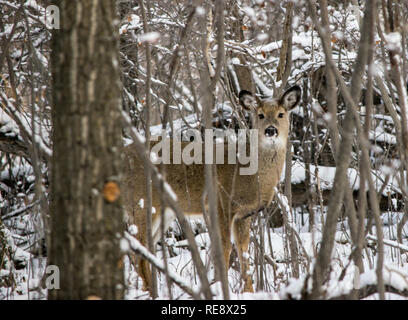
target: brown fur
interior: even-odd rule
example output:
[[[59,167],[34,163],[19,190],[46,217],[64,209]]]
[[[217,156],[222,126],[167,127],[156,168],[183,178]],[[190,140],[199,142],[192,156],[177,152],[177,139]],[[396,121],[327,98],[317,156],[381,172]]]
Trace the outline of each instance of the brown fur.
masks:
[[[246,92],[242,94],[241,104],[248,109],[252,109],[253,126],[258,129],[258,172],[253,175],[239,175],[240,164],[217,164],[217,190],[219,221],[225,260],[227,268],[231,251],[231,230],[238,253],[244,285],[244,291],[253,292],[252,281],[247,273],[249,269],[249,262],[244,253],[248,251],[250,223],[251,219],[247,218],[248,214],[270,204],[274,196],[274,189],[279,182],[285,160],[286,146],[289,128],[289,110],[298,104],[300,96],[300,88],[294,87],[286,92],[280,100],[266,101],[256,100]],[[183,164],[171,164],[165,166],[166,174],[166,179],[177,196],[179,204],[185,214],[202,214],[202,196],[205,184],[204,171],[204,165],[200,164],[187,165]],[[137,204],[141,198],[146,199],[146,189],[143,164],[130,144],[125,150],[129,160],[129,165],[125,180],[125,203],[126,211],[138,227],[137,237],[143,244],[147,244],[146,223],[146,211]],[[145,289],[149,289],[151,281],[149,266],[146,260],[140,260],[138,264],[138,273],[142,277]],[[160,218],[160,197],[153,189],[152,203],[157,213],[153,215],[153,224],[158,222]],[[265,129],[273,125],[278,131],[278,141],[265,136]],[[250,99],[250,103],[245,102],[245,96]],[[259,114],[263,114],[264,119],[259,119]],[[227,163],[227,152],[225,152],[225,163]],[[253,107],[256,101],[256,113]],[[183,150],[187,143],[182,143]],[[289,96],[293,100],[286,100]],[[283,113],[283,117],[278,116]]]

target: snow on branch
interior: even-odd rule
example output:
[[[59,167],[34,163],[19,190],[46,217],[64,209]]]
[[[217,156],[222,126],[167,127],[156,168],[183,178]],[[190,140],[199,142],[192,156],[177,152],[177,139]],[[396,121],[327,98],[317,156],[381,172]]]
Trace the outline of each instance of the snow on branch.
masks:
[[[399,249],[403,251],[408,252],[408,246],[402,244],[395,241],[389,240],[387,239],[383,239],[384,244],[388,245],[395,248]],[[372,235],[367,235],[367,239],[377,242],[378,241],[376,237]]]
[[[375,269],[371,269],[360,275],[357,274],[357,279],[356,281],[354,272],[349,272],[346,276],[343,281],[340,282],[333,278],[324,285],[323,290],[325,293],[325,299],[332,300],[348,300],[352,298],[352,294],[357,291],[357,298],[361,300],[366,298],[374,294],[378,293],[378,288],[376,271]],[[401,296],[408,297],[408,275],[401,272],[401,271],[389,268],[384,265],[383,275],[385,292],[396,294]],[[287,300],[309,299],[311,294],[312,282],[309,276],[303,276],[298,279],[290,279],[288,286],[282,289],[279,293],[280,298]]]
[[[4,110],[0,109],[0,149],[2,152],[16,154],[24,157],[28,157],[28,151],[24,141],[21,136],[18,126],[14,120],[8,116],[8,115]]]
[[[47,158],[51,158],[52,154],[52,150],[46,145],[38,135],[33,134],[33,131],[30,126],[28,120],[24,118],[21,113],[17,110],[9,99],[4,92],[0,92],[0,95],[4,103],[3,110],[7,113],[9,117],[13,119],[18,126],[19,133],[22,137],[24,141],[35,143],[37,146],[43,153]]]
[[[126,240],[128,240],[131,250],[140,255],[147,260],[153,265],[161,272],[166,272],[165,267],[162,261],[161,261],[146,248],[135,238],[125,231],[125,236]],[[184,291],[188,294],[195,299],[199,299],[200,295],[197,291],[191,288],[188,283],[181,277],[177,274],[168,270],[168,275],[171,280]]]
[[[40,200],[37,200],[33,202],[22,208],[17,209],[1,217],[3,221],[8,219],[11,218],[18,216],[22,214],[36,205],[39,204]]]
[[[383,274],[385,292],[397,294],[408,298],[408,275],[404,274],[399,271],[391,269],[384,267]],[[378,293],[378,286],[377,281],[376,270],[372,269],[360,275],[359,282],[358,290],[358,298],[363,299],[373,294]],[[331,300],[350,299],[351,290],[347,290],[341,294],[330,297]],[[338,285],[341,287],[341,283]]]

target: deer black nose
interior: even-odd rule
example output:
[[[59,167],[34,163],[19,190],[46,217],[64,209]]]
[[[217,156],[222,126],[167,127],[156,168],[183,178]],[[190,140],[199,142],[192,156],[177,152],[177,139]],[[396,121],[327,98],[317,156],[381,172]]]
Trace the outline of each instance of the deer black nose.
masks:
[[[265,134],[267,137],[271,137],[275,135],[278,135],[278,130],[273,126],[269,126],[269,127],[265,129]]]

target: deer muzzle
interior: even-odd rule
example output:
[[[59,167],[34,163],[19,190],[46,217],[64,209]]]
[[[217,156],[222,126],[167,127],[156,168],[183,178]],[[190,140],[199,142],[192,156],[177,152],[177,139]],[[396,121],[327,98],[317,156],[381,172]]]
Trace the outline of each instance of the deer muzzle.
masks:
[[[277,128],[273,126],[270,126],[265,129],[265,136],[269,137],[278,136],[278,132]]]

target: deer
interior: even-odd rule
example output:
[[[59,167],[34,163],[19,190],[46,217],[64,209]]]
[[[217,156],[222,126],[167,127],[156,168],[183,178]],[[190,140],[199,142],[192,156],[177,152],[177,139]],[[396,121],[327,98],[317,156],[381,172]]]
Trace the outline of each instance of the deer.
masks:
[[[257,129],[258,141],[258,171],[254,174],[240,175],[237,171],[237,167],[241,164],[216,164],[216,184],[215,189],[217,193],[219,225],[226,269],[228,270],[232,245],[236,246],[244,292],[254,292],[252,280],[249,274],[249,254],[251,213],[267,208],[272,203],[275,193],[275,188],[279,182],[285,161],[290,122],[290,111],[298,105],[301,97],[301,90],[299,86],[293,86],[286,91],[277,99],[261,99],[252,93],[244,90],[239,93],[239,103],[250,115],[252,129]],[[203,206],[202,199],[205,186],[204,169],[204,164],[175,164],[164,164],[166,179],[176,196],[178,203],[184,214],[188,216],[203,215]],[[146,209],[140,204],[141,199],[146,199],[145,169],[143,163],[129,144],[125,149],[125,153],[129,159],[124,181],[125,187],[125,210],[137,228],[136,237],[143,245],[147,245],[146,218]],[[176,217],[169,208],[164,208],[164,215],[160,214],[161,207],[160,196],[154,188],[152,194],[152,205],[157,213],[152,214],[152,236],[155,243],[159,240],[161,220],[164,216],[164,228],[167,230]],[[143,290],[151,290],[151,274],[149,263],[141,257],[137,263],[136,269],[143,282]],[[227,148],[225,141],[223,148]]]

